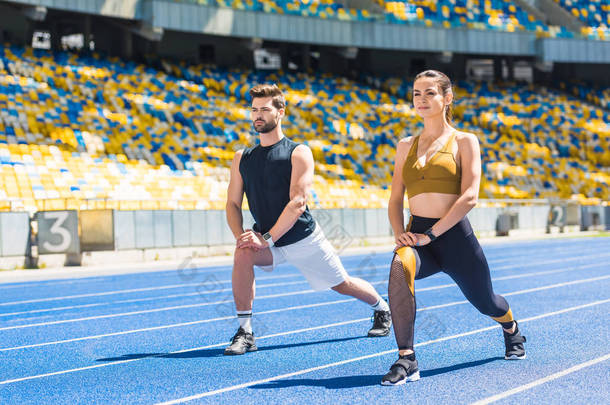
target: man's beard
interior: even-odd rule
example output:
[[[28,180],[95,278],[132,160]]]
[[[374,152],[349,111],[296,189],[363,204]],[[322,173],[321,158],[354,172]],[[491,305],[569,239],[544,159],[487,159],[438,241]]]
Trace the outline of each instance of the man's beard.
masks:
[[[278,121],[272,121],[270,122],[265,122],[265,124],[261,127],[257,129],[256,125],[253,122],[253,127],[256,132],[261,133],[267,133],[273,130],[277,127],[278,123]]]

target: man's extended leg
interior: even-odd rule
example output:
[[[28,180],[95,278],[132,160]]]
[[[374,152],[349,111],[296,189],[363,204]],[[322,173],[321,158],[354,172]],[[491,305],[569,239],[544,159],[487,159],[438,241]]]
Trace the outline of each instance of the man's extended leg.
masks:
[[[333,290],[341,294],[351,296],[369,304],[374,309],[374,322],[373,327],[368,331],[368,336],[375,337],[386,336],[389,334],[391,323],[390,309],[386,301],[381,297],[370,283],[362,279],[350,276],[346,276],[345,281],[333,287]]]

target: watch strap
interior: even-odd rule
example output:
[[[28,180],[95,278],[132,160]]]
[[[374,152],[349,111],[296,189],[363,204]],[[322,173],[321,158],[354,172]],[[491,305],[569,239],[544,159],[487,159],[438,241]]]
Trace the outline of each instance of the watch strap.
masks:
[[[432,231],[432,228],[428,228],[424,233],[425,235],[429,237],[430,241],[433,241],[438,238],[434,235]]]
[[[267,233],[263,234],[263,238],[269,245],[269,247],[273,247],[274,246],[274,242],[272,238],[270,233],[269,232],[265,232]]]

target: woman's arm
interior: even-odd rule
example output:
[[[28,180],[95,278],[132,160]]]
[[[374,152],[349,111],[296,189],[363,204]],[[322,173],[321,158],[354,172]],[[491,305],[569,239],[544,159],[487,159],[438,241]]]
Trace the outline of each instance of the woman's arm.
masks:
[[[404,207],[405,186],[402,179],[402,174],[404,163],[413,142],[413,137],[409,137],[399,141],[397,145],[393,175],[391,187],[391,193],[388,205],[388,215],[395,239],[397,245],[407,245],[409,241],[405,240]]]

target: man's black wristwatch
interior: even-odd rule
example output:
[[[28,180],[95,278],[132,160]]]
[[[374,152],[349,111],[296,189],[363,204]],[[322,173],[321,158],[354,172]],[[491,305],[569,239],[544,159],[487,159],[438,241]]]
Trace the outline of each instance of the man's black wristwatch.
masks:
[[[424,232],[424,235],[428,236],[431,242],[438,238],[433,234],[432,229],[432,227],[428,229]]]
[[[266,232],[266,233],[262,235],[263,239],[269,244],[269,247],[273,247],[274,246],[274,242],[272,238],[270,233],[268,232]]]

